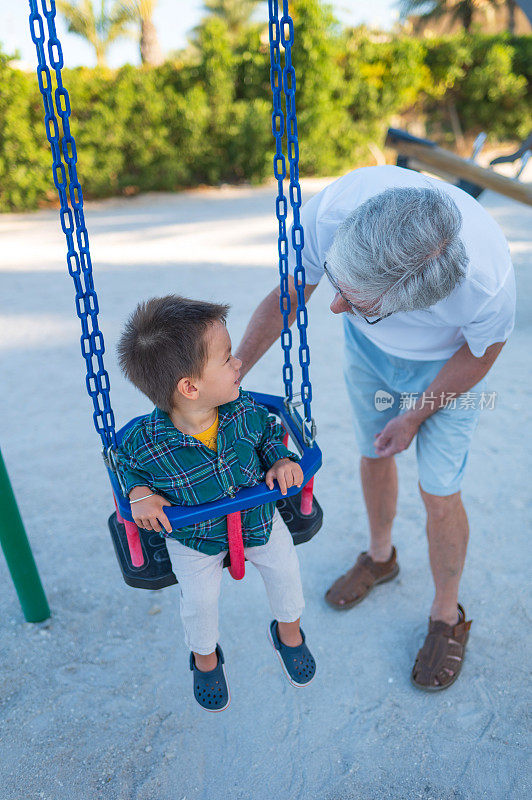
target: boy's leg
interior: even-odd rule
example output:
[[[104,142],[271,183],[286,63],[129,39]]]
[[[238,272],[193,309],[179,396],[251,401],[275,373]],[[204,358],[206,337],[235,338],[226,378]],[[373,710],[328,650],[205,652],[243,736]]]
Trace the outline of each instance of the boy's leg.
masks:
[[[177,579],[180,592],[180,609],[185,635],[185,642],[194,655],[196,666],[203,671],[209,671],[215,668],[217,663],[216,648],[218,640],[218,603],[225,551],[216,555],[205,554],[183,545],[175,539],[167,538],[166,542],[173,569]]]
[[[269,541],[265,545],[245,548],[245,556],[259,571],[263,579],[273,615],[278,623],[279,636],[283,644],[294,647],[302,643],[300,632],[299,621],[304,605],[304,601],[298,559],[292,537],[279,512],[275,510]]]

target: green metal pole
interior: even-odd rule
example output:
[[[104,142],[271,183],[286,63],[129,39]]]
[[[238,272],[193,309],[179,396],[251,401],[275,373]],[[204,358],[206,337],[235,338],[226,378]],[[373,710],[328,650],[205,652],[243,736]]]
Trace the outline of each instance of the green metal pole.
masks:
[[[40,622],[50,617],[50,609],[40,579],[12,489],[8,474],[0,450],[0,542],[27,622]]]

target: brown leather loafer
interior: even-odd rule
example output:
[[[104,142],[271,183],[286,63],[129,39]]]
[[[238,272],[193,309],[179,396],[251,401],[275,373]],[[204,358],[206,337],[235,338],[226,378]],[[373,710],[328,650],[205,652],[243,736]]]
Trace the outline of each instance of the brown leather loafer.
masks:
[[[354,566],[346,573],[336,580],[324,596],[327,603],[336,609],[343,610],[349,609],[361,602],[369,593],[374,586],[391,580],[397,576],[399,572],[396,550],[393,546],[390,558],[387,562],[375,562],[365,551],[360,554]]]

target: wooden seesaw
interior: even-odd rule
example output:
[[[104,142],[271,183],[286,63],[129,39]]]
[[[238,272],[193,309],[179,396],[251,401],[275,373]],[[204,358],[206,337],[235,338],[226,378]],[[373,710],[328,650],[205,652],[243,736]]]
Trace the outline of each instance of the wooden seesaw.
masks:
[[[385,142],[386,146],[398,151],[397,166],[418,170],[428,170],[452,182],[459,178],[458,186],[473,196],[478,197],[484,189],[489,189],[526,204],[532,205],[532,187],[517,181],[531,155],[532,147],[532,134],[514,154],[494,159],[490,165],[503,162],[522,161],[515,179],[503,176],[488,168],[483,168],[474,162],[486,138],[485,134],[480,134],[475,143],[472,158],[467,160],[438,146],[430,140],[419,138],[399,129],[389,128]]]

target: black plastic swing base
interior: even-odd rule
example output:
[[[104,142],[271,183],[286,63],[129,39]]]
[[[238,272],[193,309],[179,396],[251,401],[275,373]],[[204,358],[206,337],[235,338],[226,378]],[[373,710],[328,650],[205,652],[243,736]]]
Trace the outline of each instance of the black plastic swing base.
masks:
[[[164,537],[154,532],[139,529],[141,544],[145,563],[140,567],[134,567],[131,561],[124,524],[118,522],[116,513],[112,513],[108,521],[109,527],[115,551],[124,580],[130,587],[157,590],[178,583],[173,572]],[[303,516],[300,511],[301,496],[298,494],[278,501],[277,506],[291,534],[296,545],[309,541],[321,528],[323,517],[322,509],[314,496],[311,515]],[[223,566],[228,566],[229,561],[227,556]]]

